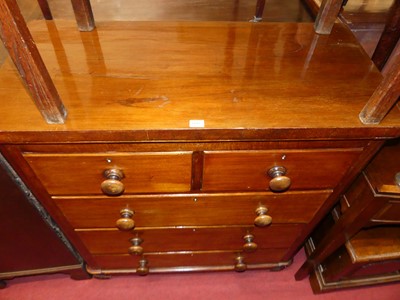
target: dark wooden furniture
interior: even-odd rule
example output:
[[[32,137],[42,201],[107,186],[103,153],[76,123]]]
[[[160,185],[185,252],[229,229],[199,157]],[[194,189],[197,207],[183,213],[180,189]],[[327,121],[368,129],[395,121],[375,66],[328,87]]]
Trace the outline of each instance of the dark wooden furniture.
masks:
[[[335,291],[341,289],[368,286],[372,285],[392,283],[400,281],[400,244],[399,227],[385,226],[363,229],[354,236],[330,256],[314,270],[310,277],[310,282],[314,293],[329,292]],[[319,241],[331,226],[335,226],[333,220],[325,220],[323,224],[318,226],[316,230],[306,244],[306,249],[307,253],[312,253],[317,246]]]
[[[373,59],[372,59],[381,70],[392,51],[398,39],[398,10],[399,0],[383,0],[378,2],[373,0],[349,0],[339,14],[340,21],[348,26],[365,50]],[[322,0],[302,0],[306,5],[314,16],[317,16]]]
[[[72,247],[55,223],[54,223],[46,212],[16,175],[1,155],[0,160],[0,186],[1,190],[0,201],[0,234],[1,238],[0,253],[0,286],[5,287],[5,280],[20,276],[62,272],[70,274],[72,278],[79,279],[88,278],[88,274],[84,271],[82,260]]]
[[[7,83],[0,91],[0,97],[8,100],[1,106],[0,131],[1,150],[33,192],[62,228],[87,263],[89,272],[96,275],[120,273],[176,272],[208,270],[243,270],[257,268],[282,268],[288,265],[314,227],[330,210],[340,195],[387,139],[400,136],[400,110],[388,104],[382,107],[388,113],[380,124],[366,125],[359,120],[359,113],[382,80],[382,76],[367,56],[349,30],[341,24],[333,24],[332,12],[327,4],[317,27],[333,29],[330,35],[316,34],[312,23],[158,22],[100,22],[94,30],[82,33],[77,31],[74,21],[31,22],[29,35],[11,0],[1,0],[3,20],[16,20],[3,35],[17,69],[9,61],[0,69],[0,81]],[[79,10],[83,15],[78,17],[79,28],[91,29],[94,24],[88,10]],[[46,122],[36,108],[31,96],[35,99]],[[77,5],[88,5],[87,1],[75,1]]]
[[[336,222],[330,225],[323,224],[309,241],[308,250],[309,254],[316,250],[333,253],[323,261],[310,278],[314,292],[334,290],[339,288],[390,282],[399,280],[400,254],[400,182],[399,178],[400,166],[400,142],[395,143],[386,145],[372,161],[341,199],[341,205],[334,214]],[[335,249],[344,244],[343,240],[347,242],[339,250]],[[321,245],[327,245],[323,249]]]

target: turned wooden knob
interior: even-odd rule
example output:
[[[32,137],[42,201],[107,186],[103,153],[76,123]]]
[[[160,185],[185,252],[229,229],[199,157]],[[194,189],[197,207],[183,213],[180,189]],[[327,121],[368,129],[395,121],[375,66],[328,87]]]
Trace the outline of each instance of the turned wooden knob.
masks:
[[[101,189],[103,193],[109,196],[116,196],[121,194],[124,192],[125,188],[124,184],[120,181],[124,178],[123,172],[121,170],[115,169],[111,169],[104,171],[104,178],[108,178],[102,182],[101,185]]]
[[[281,192],[286,190],[290,187],[291,183],[291,179],[289,177],[285,176],[286,172],[286,168],[282,166],[276,166],[268,170],[268,175],[272,178],[269,183],[269,187],[271,191],[277,192]]]
[[[129,254],[134,255],[139,255],[143,254],[143,247],[140,246],[143,241],[141,238],[137,237],[133,238],[129,241],[132,243],[132,246],[128,248]]]
[[[242,256],[238,256],[236,259],[236,263],[234,267],[235,269],[235,271],[239,272],[243,272],[247,269],[247,265],[244,262],[244,257]]]
[[[257,215],[256,219],[255,217],[254,224],[258,227],[264,227],[270,225],[272,222],[272,217],[268,215],[267,216],[268,209],[264,206],[260,205],[255,211],[255,212]]]
[[[120,211],[121,218],[116,221],[116,227],[119,229],[124,231],[133,229],[135,225],[135,223],[132,217],[134,214],[135,213],[131,210],[126,208]]]
[[[149,269],[147,265],[148,263],[146,259],[142,259],[139,261],[139,265],[137,269],[136,268],[136,273],[139,275],[143,276],[148,274],[149,273]]]
[[[243,250],[246,252],[254,252],[257,248],[258,247],[256,243],[253,242],[254,238],[255,237],[251,234],[248,234],[243,237],[245,244],[243,246]]]

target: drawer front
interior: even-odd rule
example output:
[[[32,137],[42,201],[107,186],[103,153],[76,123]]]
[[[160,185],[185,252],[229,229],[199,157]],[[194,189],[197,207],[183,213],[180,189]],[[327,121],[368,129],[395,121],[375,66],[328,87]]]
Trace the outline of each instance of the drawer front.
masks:
[[[395,260],[397,261],[386,261],[379,263],[375,263],[367,264],[358,269],[353,273],[352,273],[350,277],[351,279],[362,278],[368,276],[373,276],[392,275],[396,274],[397,275],[399,274],[400,266],[400,260]]]
[[[346,193],[344,198],[341,202],[341,206],[342,212],[345,212],[348,208],[357,204],[357,203],[369,201],[368,202],[378,201],[382,203],[382,207],[371,219],[372,222],[384,223],[393,224],[400,224],[400,197],[396,195],[383,195],[377,194],[372,190],[371,185],[366,176],[360,175],[354,182],[350,189]]]
[[[96,264],[89,266],[89,273],[91,268],[95,268],[105,272],[108,270],[124,270],[128,269],[133,272],[139,267],[139,260],[143,258],[147,260],[147,264],[150,273],[157,271],[157,268],[171,268],[171,271],[190,271],[200,267],[206,270],[208,266],[211,270],[216,267],[225,267],[224,269],[234,270],[238,255],[243,257],[243,261],[249,268],[253,265],[264,264],[276,264],[281,262],[288,249],[270,249],[257,251],[253,253],[217,252],[199,252],[181,253],[145,254],[143,257],[139,256],[133,256],[125,254],[121,255],[94,255],[93,258]]]
[[[340,180],[352,163],[359,156],[361,149],[353,149],[339,150],[335,149],[333,150],[309,150],[297,151],[293,150],[269,151],[227,151],[205,152],[204,163],[203,186],[203,191],[268,190],[271,178],[268,174],[268,170],[276,166],[282,166],[287,170],[285,175],[291,179],[290,190],[313,189],[321,189],[334,188]]]
[[[129,249],[133,244],[129,241],[135,237],[139,237],[142,241],[140,245],[145,253],[188,251],[202,251],[221,250],[242,251],[249,246],[249,240],[243,238],[250,233],[253,237],[250,241],[257,244],[257,249],[282,248],[288,248],[300,234],[304,225],[294,225],[273,225],[267,228],[226,227],[216,228],[191,228],[169,229],[139,229],[132,232],[123,232],[116,230],[101,230],[77,231],[78,236],[92,254],[127,254]]]
[[[397,201],[390,199],[383,209],[381,209],[378,213],[373,216],[372,221],[374,222],[378,222],[394,224],[400,224],[400,197]]]
[[[281,223],[308,223],[313,217],[330,193],[330,191],[322,191],[318,192],[288,192],[283,194],[267,193],[238,194],[182,195],[157,195],[108,198],[82,198],[78,197],[64,198],[55,198],[54,201],[74,228],[110,228],[115,227],[116,221],[121,218],[120,213],[121,209],[128,208],[135,213],[132,217],[137,227],[186,226],[242,225],[253,225],[257,216],[256,209],[261,206],[265,206],[268,210],[266,214],[272,217],[272,224]]]
[[[190,191],[191,185],[191,163],[192,157],[191,152],[167,152],[163,153],[122,153],[80,154],[39,154],[25,153],[24,157],[32,168],[47,190],[52,195],[95,195],[102,194],[101,185],[106,178],[103,172],[114,169],[122,171],[123,177],[121,180],[125,187],[125,194],[133,193],[168,192],[185,192]]]

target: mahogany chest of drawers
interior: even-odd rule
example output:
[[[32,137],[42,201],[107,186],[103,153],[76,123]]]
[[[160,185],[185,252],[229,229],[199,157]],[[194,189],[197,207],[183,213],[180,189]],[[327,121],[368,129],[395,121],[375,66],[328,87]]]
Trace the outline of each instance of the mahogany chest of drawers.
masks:
[[[131,272],[141,273],[190,270],[219,270],[234,269],[240,271],[253,268],[281,268],[288,265],[293,255],[301,245],[310,229],[310,225],[345,174],[362,153],[361,143],[329,143],[329,148],[320,143],[315,143],[315,148],[308,148],[313,143],[304,143],[304,149],[298,149],[299,143],[278,143],[253,142],[238,145],[233,143],[159,144],[146,145],[116,144],[45,146],[19,146],[20,159],[35,179],[40,192],[47,195],[49,203],[68,229],[69,236],[87,263],[89,272],[96,274]]]
[[[280,269],[288,265],[318,222],[329,212],[340,195],[385,141],[400,135],[400,110],[395,106],[380,125],[363,125],[358,115],[383,78],[345,25],[335,24],[331,35],[317,35],[312,24],[295,23],[169,22],[103,22],[92,32],[78,33],[74,21],[48,21],[35,21],[30,24],[31,33],[68,112],[64,124],[46,124],[9,61],[0,68],[0,80],[8,85],[0,90],[0,98],[5,99],[0,110],[0,150],[59,225],[86,262],[88,271],[93,274],[166,272],[266,268]]]

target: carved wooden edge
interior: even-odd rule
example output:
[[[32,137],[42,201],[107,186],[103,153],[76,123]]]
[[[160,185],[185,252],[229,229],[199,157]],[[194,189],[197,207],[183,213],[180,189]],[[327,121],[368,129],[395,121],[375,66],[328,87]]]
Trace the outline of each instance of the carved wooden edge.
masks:
[[[95,27],[95,23],[93,14],[90,2],[90,0],[71,0],[72,5],[77,24],[80,31],[92,31]]]
[[[330,34],[334,24],[340,12],[344,0],[323,0],[319,9],[314,26],[316,33],[321,34]]]
[[[46,68],[38,50],[29,31],[17,4],[15,0],[0,0],[0,36],[24,83],[31,94],[34,101],[37,107],[47,123],[52,124],[61,124],[65,122],[67,112],[61,100],[57,90]]]
[[[398,100],[400,93],[400,55],[398,55],[394,60],[387,70],[386,74],[383,79],[370,98],[358,116],[363,124],[379,124]]]

